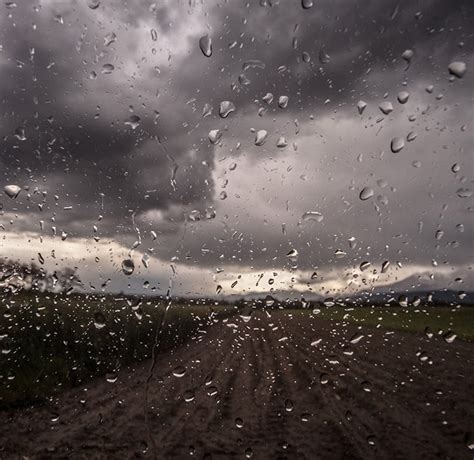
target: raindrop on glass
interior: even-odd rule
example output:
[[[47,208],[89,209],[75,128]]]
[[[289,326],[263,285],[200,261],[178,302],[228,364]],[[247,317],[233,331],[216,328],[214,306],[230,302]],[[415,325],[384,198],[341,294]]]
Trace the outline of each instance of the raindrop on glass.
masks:
[[[403,60],[405,60],[407,64],[407,70],[410,65],[413,58],[414,54],[413,50],[409,49],[406,49],[402,54],[401,56]]]
[[[265,130],[260,130],[256,132],[255,140],[254,142],[256,146],[262,146],[265,142],[268,135],[268,132]]]
[[[131,127],[133,131],[134,130],[140,125],[141,118],[136,115],[132,115],[123,123],[126,125]]]
[[[12,199],[15,199],[19,194],[22,188],[17,185],[8,185],[4,187],[4,191],[7,196]]]
[[[374,193],[374,191],[373,189],[369,187],[366,187],[362,189],[359,195],[359,198],[364,201],[369,199],[373,197]]]
[[[177,366],[172,372],[172,374],[174,377],[181,378],[186,374],[186,369],[182,366]]]
[[[472,190],[469,190],[471,189],[460,187],[456,192],[457,196],[461,198],[470,198],[472,195]]]
[[[135,267],[134,263],[132,259],[126,259],[122,261],[121,267],[124,274],[128,276],[132,275],[134,271]]]
[[[106,323],[105,317],[101,312],[98,312],[94,313],[94,325],[96,328],[97,329],[101,329],[105,327]]]
[[[323,220],[323,216],[320,212],[314,211],[306,211],[302,216],[301,220],[304,221],[313,221],[320,222]]]
[[[100,1],[98,0],[88,0],[88,7],[93,10],[97,9],[100,5]]]
[[[404,148],[405,144],[404,139],[401,137],[396,137],[391,140],[390,148],[393,153],[397,153],[399,152]]]
[[[383,101],[379,106],[379,108],[383,114],[387,115],[389,114],[393,111],[393,107],[392,103],[388,101]]]
[[[273,100],[274,97],[272,93],[266,93],[265,96],[263,96],[262,100],[268,104],[271,104]]]
[[[199,46],[204,56],[209,57],[212,55],[212,42],[211,38],[207,35],[200,37],[199,44]]]
[[[406,91],[400,91],[397,96],[397,101],[398,99],[399,103],[404,104],[408,101],[410,94]]]
[[[449,73],[454,76],[458,78],[463,78],[466,72],[467,68],[466,64],[464,62],[460,61],[456,61],[449,64],[448,69]]]
[[[114,70],[114,66],[112,64],[108,63],[103,65],[101,73],[104,74],[111,74]]]
[[[222,132],[220,130],[216,129],[209,131],[208,137],[210,142],[214,145],[218,143],[222,136]]]
[[[235,111],[235,105],[230,101],[222,101],[220,104],[219,110],[219,114],[221,118],[227,118],[231,113]]]
[[[361,116],[362,115],[367,106],[367,103],[362,100],[360,100],[357,105],[358,112]]]
[[[288,106],[288,102],[289,100],[288,96],[283,95],[279,97],[278,104],[279,108],[283,109],[287,107]]]

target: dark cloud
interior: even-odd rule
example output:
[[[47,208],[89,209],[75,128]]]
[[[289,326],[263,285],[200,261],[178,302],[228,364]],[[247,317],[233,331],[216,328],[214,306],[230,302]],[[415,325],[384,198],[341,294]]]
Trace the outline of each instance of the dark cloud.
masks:
[[[298,2],[157,2],[155,6],[136,1],[108,3],[93,11],[80,1],[67,5],[45,2],[39,10],[23,4],[2,17],[0,99],[3,107],[1,156],[2,182],[28,187],[15,201],[3,199],[4,216],[18,215],[15,231],[37,231],[40,219],[76,237],[91,238],[97,234],[130,246],[137,236],[132,224],[132,213],[142,231],[156,230],[160,235],[157,256],[197,267],[238,266],[260,270],[292,267],[286,255],[293,247],[299,250],[298,267],[303,270],[351,267],[369,258],[378,264],[387,259],[405,264],[429,266],[435,263],[463,266],[471,262],[472,235],[471,198],[460,198],[455,191],[471,187],[473,135],[461,126],[472,124],[472,72],[474,43],[470,25],[474,12],[473,2],[420,1],[379,0],[351,2],[327,0],[305,11]],[[411,130],[419,136],[396,157],[389,151],[390,139],[408,134]],[[467,76],[450,83],[447,68],[452,59],[467,62]],[[213,40],[213,55],[207,59],[199,49],[199,38],[207,32]],[[218,107],[222,100],[232,100],[238,109],[227,118],[219,118]],[[265,129],[270,134],[265,144],[256,148],[252,129]],[[304,212],[314,210],[324,214],[323,222],[300,222]],[[201,216],[215,208],[217,217],[190,223],[189,214],[195,209]],[[396,107],[393,113],[384,117],[376,106],[386,98]],[[211,128],[223,131],[221,144],[213,147],[207,137]],[[366,203],[357,198],[362,187],[373,187],[376,196]],[[401,105],[396,100],[399,90],[410,91],[409,103]],[[406,48],[415,51],[410,67],[401,56]],[[290,97],[287,109],[278,108],[277,100],[282,94]],[[284,150],[274,147],[279,136],[287,138],[289,145]],[[124,123],[133,115],[141,118],[136,130]],[[361,98],[369,104],[361,117],[355,106]],[[103,37],[113,32],[117,40],[106,47]],[[203,118],[203,105],[211,104],[214,113]],[[275,95],[272,105],[261,100],[268,91]],[[449,169],[456,161],[463,169],[454,175]],[[115,66],[110,74],[102,73],[105,63]],[[250,59],[264,64],[245,68]],[[430,84],[435,86],[432,95],[424,90]],[[24,129],[25,141],[14,135]],[[348,244],[352,236],[358,242],[354,248]],[[151,37],[151,28],[157,30],[157,41]],[[438,241],[434,236],[439,229],[444,233]]]

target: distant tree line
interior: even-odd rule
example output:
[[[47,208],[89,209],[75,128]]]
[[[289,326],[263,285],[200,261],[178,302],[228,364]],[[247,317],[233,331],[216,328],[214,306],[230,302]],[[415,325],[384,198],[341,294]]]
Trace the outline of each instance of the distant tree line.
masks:
[[[8,260],[0,261],[0,289],[9,292],[14,293],[22,290],[35,291],[67,292],[70,293],[74,288],[82,286],[81,282],[76,272],[77,268],[66,267],[55,271],[51,273],[33,263],[31,264]]]

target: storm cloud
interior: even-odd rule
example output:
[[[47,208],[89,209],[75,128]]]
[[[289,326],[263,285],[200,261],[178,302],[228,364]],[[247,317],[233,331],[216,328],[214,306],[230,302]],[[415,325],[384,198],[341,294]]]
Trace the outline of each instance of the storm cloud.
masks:
[[[372,263],[374,283],[401,283],[406,288],[445,288],[461,277],[464,290],[472,288],[472,237],[473,65],[472,2],[424,1],[320,1],[305,10],[298,1],[243,1],[102,2],[93,10],[86,1],[19,3],[17,7],[2,5],[0,52],[2,119],[1,174],[3,186],[14,183],[23,189],[16,199],[2,197],[2,257],[27,258],[54,249],[64,264],[80,265],[81,257],[90,256],[89,278],[113,278],[114,290],[123,290],[130,282],[137,291],[144,280],[161,281],[176,274],[181,293],[209,294],[221,283],[225,293],[249,292],[263,273],[265,280],[281,277],[277,289],[300,293],[307,289],[366,289],[367,283],[358,266],[366,260]],[[145,251],[160,269],[141,267],[131,280],[120,273],[120,261],[133,246],[138,264]],[[109,245],[113,264],[93,263],[94,250],[104,253],[103,243]],[[462,79],[448,72],[450,62],[463,61],[468,67]],[[206,58],[199,48],[199,39],[206,34],[212,39],[212,55]],[[231,101],[237,109],[227,117],[218,116],[221,101]],[[404,148],[393,154],[390,146],[393,138],[403,138]],[[209,131],[218,129],[223,136],[215,145],[209,141]],[[383,277],[379,270],[383,261],[391,261],[391,271]],[[256,132],[266,130],[266,142],[255,145]],[[358,197],[365,187],[374,193],[367,201]],[[390,101],[394,110],[384,114],[379,105]],[[22,238],[31,246],[31,253],[18,248]],[[367,104],[361,114],[356,106],[360,100]],[[234,290],[226,289],[234,280],[240,280]],[[281,95],[288,98],[287,105],[278,102]],[[60,233],[67,233],[67,249]],[[273,288],[262,281],[261,290]]]

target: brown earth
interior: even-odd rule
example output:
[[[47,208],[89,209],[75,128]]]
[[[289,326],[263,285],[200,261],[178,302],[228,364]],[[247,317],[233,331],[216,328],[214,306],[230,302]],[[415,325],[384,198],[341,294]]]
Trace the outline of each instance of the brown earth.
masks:
[[[46,405],[0,413],[0,458],[51,458],[116,459],[139,458],[179,459],[193,458],[224,459],[338,459],[345,458],[374,459],[473,458],[474,452],[467,447],[467,433],[474,428],[472,396],[474,344],[457,340],[448,345],[442,338],[369,328],[359,330],[365,336],[356,344],[349,343],[358,326],[337,324],[309,317],[305,314],[259,313],[246,322],[241,317],[233,317],[210,328],[198,338],[169,353],[158,355],[146,397],[147,378],[150,374],[150,362],[121,372],[115,384],[103,378],[87,385],[61,394]],[[180,365],[186,369],[185,376],[177,377],[172,372],[179,374]]]

